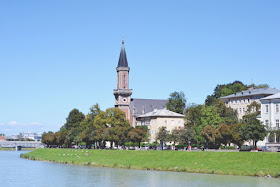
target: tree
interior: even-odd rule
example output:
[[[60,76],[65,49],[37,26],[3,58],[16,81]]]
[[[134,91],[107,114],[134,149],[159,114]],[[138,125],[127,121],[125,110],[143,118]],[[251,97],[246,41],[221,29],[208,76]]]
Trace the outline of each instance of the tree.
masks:
[[[70,129],[78,127],[83,120],[85,119],[85,115],[77,109],[73,109],[69,114],[67,118],[66,119],[66,124],[65,122],[64,126],[67,130],[71,130]]]
[[[218,134],[217,140],[218,142],[223,144],[226,145],[230,143],[231,137],[231,131],[228,125],[224,123],[220,125],[219,126],[216,130],[217,130],[217,136]]]
[[[174,146],[175,146],[176,143],[180,141],[180,130],[178,129],[172,129],[171,134],[169,134],[169,139],[168,137],[169,141],[172,141]]]
[[[237,124],[231,124],[229,128],[230,128],[231,134],[231,142],[239,146],[240,149],[243,144],[245,140],[240,134],[240,129],[244,126],[246,125],[244,124],[239,123]]]
[[[167,141],[168,141],[168,131],[167,131],[165,126],[161,126],[163,127],[160,127],[156,135],[156,139],[160,141],[161,150],[163,148],[163,144]]]
[[[266,131],[265,127],[258,119],[254,118],[249,118],[249,119],[246,124],[246,125],[241,127],[239,132],[241,137],[245,140],[248,141],[248,140],[252,140],[255,147],[256,147],[257,141],[262,140],[264,139],[268,132]]]
[[[110,108],[106,110],[106,117],[107,121],[106,119],[107,124],[111,127],[122,126],[122,127],[129,126],[129,122],[126,120],[126,116],[124,112],[118,108],[114,107],[115,108]]]
[[[214,106],[210,106],[205,108],[204,108],[202,112],[201,123],[202,121],[202,128],[204,128],[208,125],[210,125],[215,128],[219,127],[217,126],[224,122],[223,120],[218,113],[216,107]]]
[[[253,114],[256,116],[260,114],[261,104],[256,102],[257,101],[253,101],[252,103],[247,106],[246,115]]]
[[[171,92],[169,99],[168,97],[168,102],[166,104],[167,109],[174,112],[178,113],[183,114],[186,106],[186,101],[185,94],[182,92],[173,92],[172,94]]]
[[[220,135],[218,131],[213,127],[211,125],[207,125],[203,130],[201,133],[205,138],[209,142],[215,145],[216,145],[216,140],[219,135]]]
[[[146,141],[147,133],[147,131],[141,127],[137,127],[133,129],[128,133],[128,139],[132,142],[136,143],[137,142],[140,149],[140,145],[142,141]]]
[[[195,136],[195,131],[190,127],[186,127],[180,131],[179,134],[180,142],[187,143],[189,141],[190,141],[194,140]]]
[[[116,134],[118,137],[118,141],[114,143],[116,143],[116,145],[124,145],[126,141],[127,143],[129,140],[128,136],[129,132],[134,128],[130,126],[125,126],[127,127],[115,127]]]
[[[225,103],[219,100],[217,100],[215,104],[215,107],[217,112],[222,119],[223,123],[225,123],[229,125],[232,124],[238,123],[238,115],[237,111],[231,108],[226,106]]]
[[[52,137],[54,133],[50,131],[48,133],[44,132],[42,135],[42,143],[48,144],[47,145],[48,148],[51,144],[52,146],[54,142],[53,141],[53,137]]]

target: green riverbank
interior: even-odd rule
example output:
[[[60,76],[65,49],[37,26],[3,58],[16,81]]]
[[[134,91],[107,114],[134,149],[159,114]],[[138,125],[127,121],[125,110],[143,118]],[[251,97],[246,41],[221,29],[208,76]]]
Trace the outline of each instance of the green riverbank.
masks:
[[[44,149],[40,148],[25,154],[21,154],[21,157],[27,159],[43,161],[49,161],[58,163],[95,166],[102,167],[113,167],[131,169],[151,170],[170,171],[216,174],[229,175],[252,176],[263,176],[270,175],[273,177],[280,177],[280,153],[256,152],[198,152],[176,151],[137,151],[115,150],[101,150],[51,149]]]

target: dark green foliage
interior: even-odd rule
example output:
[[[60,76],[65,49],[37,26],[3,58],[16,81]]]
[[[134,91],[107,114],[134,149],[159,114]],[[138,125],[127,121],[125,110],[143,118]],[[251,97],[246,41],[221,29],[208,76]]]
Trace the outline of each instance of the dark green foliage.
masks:
[[[264,125],[257,119],[252,116],[251,118],[248,118],[247,124],[241,127],[239,132],[241,137],[245,140],[253,140],[254,144],[255,148],[256,147],[257,141],[261,140],[265,140],[264,139],[268,132],[266,130]]]
[[[179,132],[179,137],[180,143],[184,143],[185,144],[189,142],[187,141],[193,141],[195,139],[195,135],[196,135],[194,130],[190,127],[187,127],[183,129]]]
[[[85,119],[85,115],[77,109],[73,109],[69,114],[67,118],[66,119],[66,124],[65,122],[64,127],[68,130],[72,129],[73,128],[79,127],[80,123]]]
[[[171,93],[167,103],[166,106],[168,110],[178,113],[183,114],[186,106],[186,101],[185,94],[182,92],[174,92],[172,93]]]
[[[146,141],[147,133],[147,131],[141,127],[137,127],[133,129],[128,133],[128,139],[132,142],[136,143],[137,142],[139,147],[140,147],[140,143],[143,141]]]
[[[234,82],[226,84],[217,85],[214,90],[214,92],[212,95],[208,95],[205,101],[205,105],[208,106],[214,105],[216,102],[216,101],[218,98],[233,94],[239,92],[246,90],[249,88],[253,87],[254,88],[265,88],[270,87],[266,84],[265,84],[255,85],[256,84],[246,85],[244,84],[240,81],[234,81]]]

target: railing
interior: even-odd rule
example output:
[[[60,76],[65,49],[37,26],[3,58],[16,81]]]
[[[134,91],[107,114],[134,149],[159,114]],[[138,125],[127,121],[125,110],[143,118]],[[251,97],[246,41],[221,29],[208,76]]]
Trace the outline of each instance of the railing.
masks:
[[[0,141],[0,147],[5,147],[7,148],[19,146],[26,147],[34,147],[32,148],[36,147],[34,148],[39,147],[43,147],[46,145],[41,142],[37,142],[23,141]]]

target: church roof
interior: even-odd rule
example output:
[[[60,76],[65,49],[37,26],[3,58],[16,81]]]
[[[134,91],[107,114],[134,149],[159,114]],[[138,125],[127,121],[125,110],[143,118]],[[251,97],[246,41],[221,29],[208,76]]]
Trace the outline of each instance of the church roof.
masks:
[[[167,104],[168,100],[150,99],[139,99],[131,98],[130,106],[130,110],[133,116],[137,116],[150,112],[154,111],[156,109],[162,109],[166,107],[166,102]]]
[[[257,89],[249,89],[245,91],[240,92],[226,96],[219,98],[222,99],[227,99],[239,97],[244,97],[258,95],[270,95],[275,94],[279,92],[280,92],[280,90],[279,90],[272,88],[261,88]]]
[[[124,40],[122,40],[122,45],[120,54],[118,63],[118,67],[128,67],[128,65],[125,49],[124,44]]]
[[[165,109],[161,109],[159,110],[155,109],[154,111],[138,116],[138,118],[154,117],[184,117],[184,115],[177,113],[171,111],[164,108]]]

